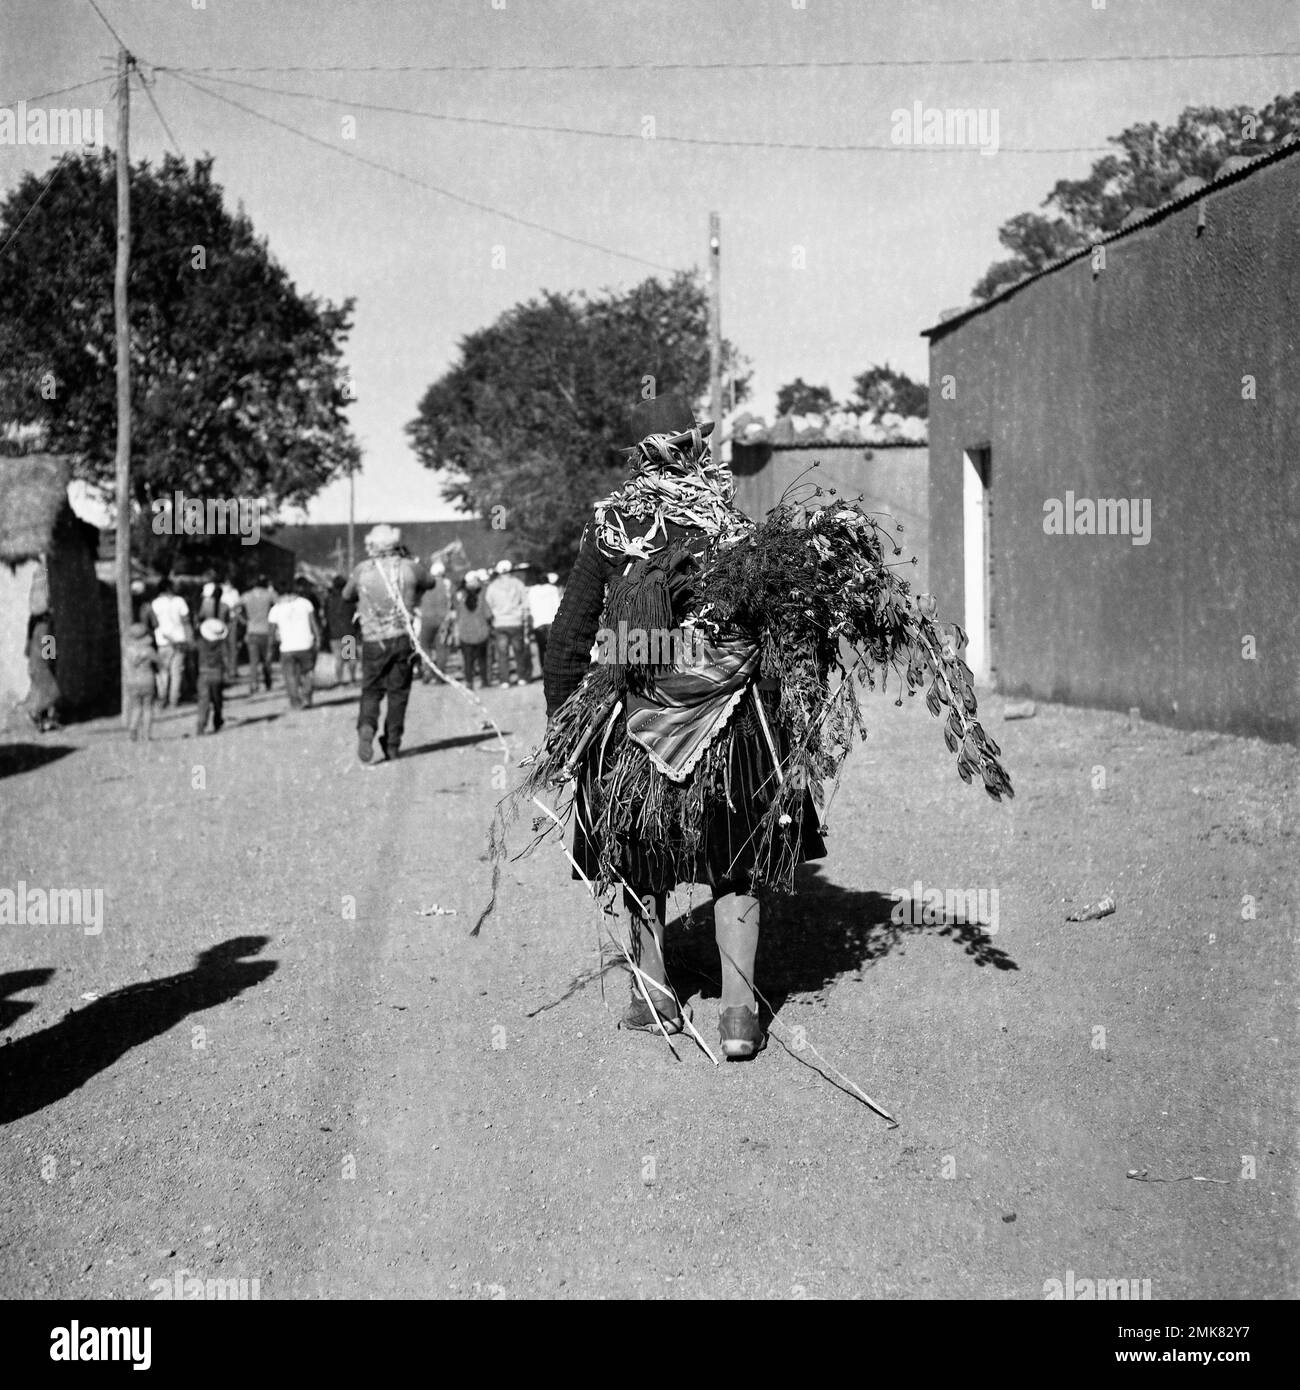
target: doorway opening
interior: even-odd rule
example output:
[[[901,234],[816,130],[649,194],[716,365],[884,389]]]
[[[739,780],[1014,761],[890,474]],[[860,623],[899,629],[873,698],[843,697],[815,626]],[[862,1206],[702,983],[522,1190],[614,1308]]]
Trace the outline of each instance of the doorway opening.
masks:
[[[990,539],[991,527],[991,450],[987,446],[963,451],[963,521],[964,625],[969,643],[965,657],[976,681],[987,684],[993,679],[991,601],[992,564]]]

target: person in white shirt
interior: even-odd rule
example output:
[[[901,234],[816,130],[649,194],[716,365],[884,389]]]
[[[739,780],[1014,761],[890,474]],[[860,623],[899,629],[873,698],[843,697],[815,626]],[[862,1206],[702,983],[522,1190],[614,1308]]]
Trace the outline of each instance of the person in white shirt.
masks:
[[[544,582],[531,587],[526,591],[533,635],[536,641],[540,668],[544,670],[547,640],[551,624],[558,609],[560,598],[557,572],[548,572]]]
[[[268,621],[278,634],[282,671],[291,709],[298,709],[312,706],[312,682],[316,653],[320,645],[320,629],[314,606],[308,595],[311,591],[309,582],[301,576],[295,581],[295,591],[282,598],[269,610]]]
[[[179,706],[187,656],[194,639],[189,607],[185,599],[175,592],[171,577],[164,577],[159,586],[159,592],[151,604],[156,620],[155,639],[160,659],[158,686],[158,701],[173,708]]]
[[[239,642],[243,624],[240,609],[241,601],[239,591],[228,578],[222,582],[219,590],[221,602],[227,609],[227,662],[229,679],[233,684],[237,675]]]
[[[512,572],[513,567],[509,559],[501,559],[495,568],[495,577],[490,581],[484,594],[484,602],[492,621],[495,650],[497,685],[509,685],[509,659],[513,655],[515,667],[514,684],[527,684],[531,679],[531,661],[527,645],[528,604],[526,587],[520,578]]]

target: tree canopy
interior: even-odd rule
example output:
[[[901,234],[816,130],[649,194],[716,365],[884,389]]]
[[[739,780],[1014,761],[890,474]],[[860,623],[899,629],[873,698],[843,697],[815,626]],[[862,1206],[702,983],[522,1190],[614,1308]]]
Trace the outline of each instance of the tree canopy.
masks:
[[[130,299],[134,501],[147,513],[149,500],[181,489],[191,496],[258,498],[271,504],[300,504],[358,462],[359,453],[343,413],[350,397],[341,349],[351,326],[352,301],[337,305],[299,293],[242,211],[228,212],[208,158],[192,164],[169,155],[159,167],[133,164]],[[0,262],[0,421],[35,432],[41,447],[74,456],[78,476],[105,487],[114,479],[116,397],[113,295],[116,236],[115,159],[109,150],[67,155],[39,203],[43,179],[29,173],[0,205],[0,245],[25,217],[29,219]]]
[[[623,429],[629,409],[642,397],[677,392],[697,404],[708,394],[708,300],[699,272],[679,272],[666,283],[652,276],[623,294],[547,293],[509,309],[491,325],[462,338],[456,363],[426,390],[406,431],[423,466],[447,474],[447,492],[456,502],[518,538],[511,557],[563,569],[576,557],[578,540],[595,500],[614,488],[627,471],[618,450],[629,443]],[[749,379],[733,346],[724,342],[724,373],[731,377],[737,401],[745,399]]]
[[[805,383],[801,377],[796,377],[794,381],[779,388],[776,399],[776,412],[778,416],[794,414],[826,413],[835,410],[836,404],[828,386],[813,386]]]
[[[1300,93],[1279,96],[1259,110],[1243,105],[1229,108],[1187,107],[1171,127],[1152,122],[1136,124],[1109,138],[1119,151],[1098,159],[1085,179],[1058,181],[1041,205],[1050,213],[1020,213],[1004,223],[998,234],[1000,243],[1013,255],[990,266],[971,293],[981,300],[1101,235],[1117,230],[1130,210],[1159,206],[1185,177],[1212,179],[1223,160],[1231,155],[1256,156],[1270,151],[1287,138],[1300,136]]]
[[[891,412],[906,417],[928,418],[928,386],[885,364],[881,366],[872,366],[854,379],[854,395],[841,404],[837,404],[828,386],[810,386],[800,377],[778,389],[775,413],[779,416],[789,415],[828,414],[841,409],[856,413],[867,412],[878,417]]]

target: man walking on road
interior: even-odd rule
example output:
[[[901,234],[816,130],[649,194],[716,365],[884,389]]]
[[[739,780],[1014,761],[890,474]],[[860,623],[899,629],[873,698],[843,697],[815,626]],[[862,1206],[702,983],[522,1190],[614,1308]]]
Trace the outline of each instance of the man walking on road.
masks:
[[[343,591],[344,598],[357,598],[362,637],[362,689],[358,721],[358,756],[363,763],[371,762],[382,702],[387,697],[386,721],[379,745],[390,761],[399,756],[413,674],[410,628],[415,619],[420,596],[436,583],[425,567],[408,556],[402,547],[399,529],[382,524],[371,529],[365,540],[367,559],[358,564]]]
[[[513,575],[511,561],[503,559],[496,565],[496,575],[489,584],[484,596],[484,602],[492,619],[496,652],[497,683],[502,686],[509,685],[509,654],[513,652],[515,667],[514,684],[523,684],[531,681],[531,663],[527,643],[528,600],[526,587],[518,576]]]
[[[310,707],[312,701],[312,684],[316,653],[320,645],[320,630],[314,607],[308,595],[311,585],[301,576],[295,583],[295,592],[280,600],[268,613],[268,622],[278,632],[282,670],[291,709]]]
[[[254,587],[243,594],[240,603],[245,625],[245,639],[248,650],[250,667],[250,696],[257,693],[259,671],[262,677],[264,688],[268,691],[272,688],[270,611],[276,602],[275,590],[268,585],[266,574],[258,574]]]

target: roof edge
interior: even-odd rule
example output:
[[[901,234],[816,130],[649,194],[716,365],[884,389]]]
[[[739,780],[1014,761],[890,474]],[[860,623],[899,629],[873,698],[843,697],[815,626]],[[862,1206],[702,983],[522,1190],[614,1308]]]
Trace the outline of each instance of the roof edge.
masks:
[[[1300,154],[1300,137],[1291,137],[1276,149],[1252,159],[1250,163],[1177,199],[1170,199],[1128,226],[1119,228],[1072,251],[999,291],[988,299],[970,306],[949,318],[921,331],[920,335],[932,341],[1010,298],[1036,281],[1090,255],[1095,246],[1109,244],[1152,226],[1170,215],[1219,192],[1255,174],[1265,167]]]

